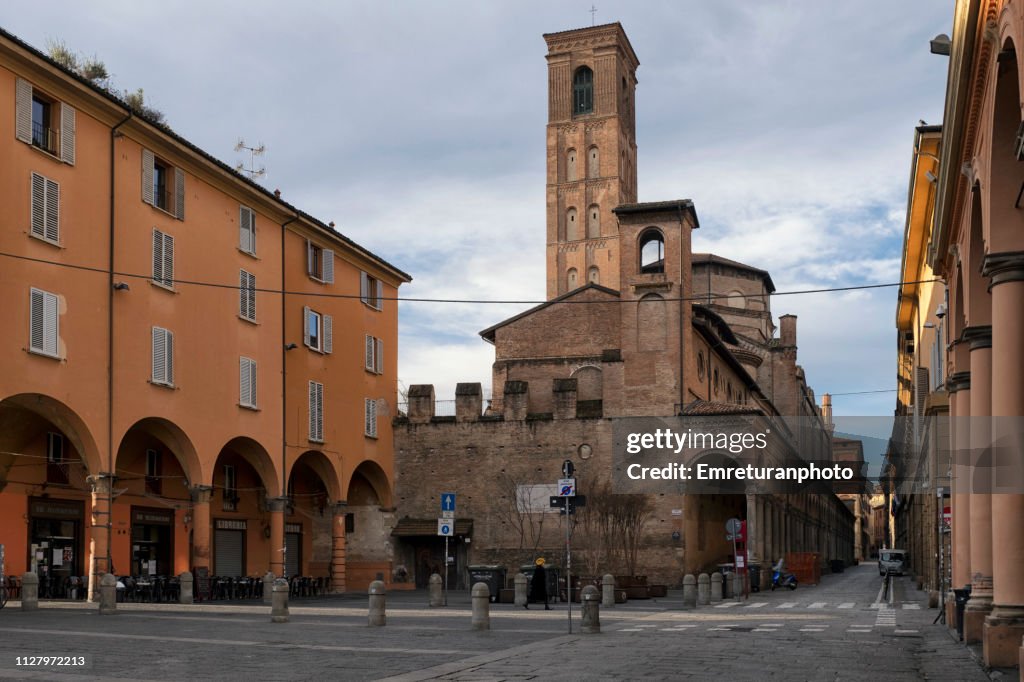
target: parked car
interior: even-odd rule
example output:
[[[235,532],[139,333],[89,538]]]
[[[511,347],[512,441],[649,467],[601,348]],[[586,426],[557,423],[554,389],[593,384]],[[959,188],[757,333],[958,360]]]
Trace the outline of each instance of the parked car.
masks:
[[[899,575],[903,575],[906,567],[906,554],[904,550],[900,549],[882,549],[879,554],[878,566],[880,575],[892,574]]]

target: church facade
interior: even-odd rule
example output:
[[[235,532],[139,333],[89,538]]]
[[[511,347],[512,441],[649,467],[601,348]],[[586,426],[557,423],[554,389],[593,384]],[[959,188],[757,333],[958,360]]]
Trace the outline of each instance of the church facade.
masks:
[[[579,490],[589,501],[573,515],[574,575],[643,574],[658,583],[679,584],[683,574],[712,570],[732,560],[732,543],[726,539],[725,522],[732,517],[746,521],[749,561],[766,564],[791,551],[817,552],[820,560],[853,560],[854,519],[845,505],[832,493],[769,494],[744,486],[712,495],[669,493],[616,495],[611,486],[614,422],[623,418],[692,415],[776,420],[800,416],[802,428],[789,431],[773,447],[793,458],[831,460],[831,435],[797,360],[796,316],[782,316],[778,338],[769,303],[774,287],[768,272],[718,256],[692,253],[691,234],[700,227],[695,205],[688,199],[640,203],[637,199],[635,123],[636,55],[622,27],[617,23],[546,35],[549,76],[549,119],[547,127],[547,301],[481,332],[482,339],[494,345],[493,397],[486,405],[480,382],[458,384],[455,416],[438,416],[432,385],[411,386],[406,410],[395,419],[396,487],[395,566],[403,566],[421,585],[443,562],[443,541],[435,535],[441,492],[458,494],[453,554],[459,583],[466,585],[469,564],[499,564],[513,570],[541,555],[562,566],[566,517],[548,505],[564,459],[574,461]],[[600,529],[622,522],[613,539]]]

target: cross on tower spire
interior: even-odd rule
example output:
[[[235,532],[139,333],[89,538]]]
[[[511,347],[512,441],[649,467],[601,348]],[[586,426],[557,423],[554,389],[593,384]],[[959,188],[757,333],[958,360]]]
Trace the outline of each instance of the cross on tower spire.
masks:
[[[592,26],[596,25],[596,13],[597,11],[596,6],[592,5],[591,9],[589,11],[592,15]]]

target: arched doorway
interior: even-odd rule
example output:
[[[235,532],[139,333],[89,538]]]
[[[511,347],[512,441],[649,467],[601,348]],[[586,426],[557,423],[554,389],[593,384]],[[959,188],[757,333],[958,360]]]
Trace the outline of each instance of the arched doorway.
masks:
[[[685,573],[715,572],[721,564],[735,564],[734,543],[727,536],[726,522],[734,518],[745,521],[747,517],[747,491],[744,482],[733,480],[715,480],[696,486],[687,486],[684,523],[685,531]],[[726,454],[718,452],[704,452],[695,457],[688,465],[694,473],[701,464],[733,471],[739,464],[735,459]],[[746,549],[737,537],[736,550],[742,552]]]
[[[285,551],[284,570],[286,576],[300,575],[317,578],[331,577],[334,546],[333,524],[336,511],[335,505],[340,499],[340,480],[335,467],[324,453],[314,450],[302,454],[292,466],[288,479],[287,497],[289,501],[285,523]]]
[[[347,487],[346,544],[347,585],[349,590],[362,589],[379,576],[386,580],[391,581],[391,524],[393,508],[391,484],[386,473],[376,462],[366,460],[359,464],[352,474]]]

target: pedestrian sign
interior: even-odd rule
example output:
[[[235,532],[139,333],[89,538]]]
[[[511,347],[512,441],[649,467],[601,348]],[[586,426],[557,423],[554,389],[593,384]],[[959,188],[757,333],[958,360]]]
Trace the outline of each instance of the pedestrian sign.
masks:
[[[447,537],[454,536],[454,520],[450,519],[440,518],[438,520],[438,528],[437,535]]]
[[[575,496],[576,483],[574,478],[564,478],[558,480],[558,497],[571,497]]]
[[[446,512],[454,512],[456,507],[456,493],[446,492],[441,494],[441,511]]]

